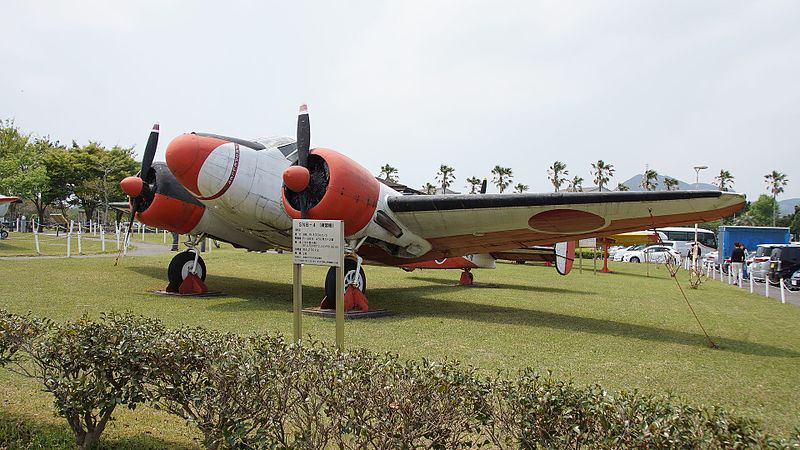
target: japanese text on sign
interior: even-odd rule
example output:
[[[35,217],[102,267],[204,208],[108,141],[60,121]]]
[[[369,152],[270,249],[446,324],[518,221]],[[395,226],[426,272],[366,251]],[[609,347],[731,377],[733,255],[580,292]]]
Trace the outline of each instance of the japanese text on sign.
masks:
[[[343,230],[341,221],[329,220],[294,219],[293,224],[293,263],[314,265],[333,266],[337,267],[341,264],[343,252]]]

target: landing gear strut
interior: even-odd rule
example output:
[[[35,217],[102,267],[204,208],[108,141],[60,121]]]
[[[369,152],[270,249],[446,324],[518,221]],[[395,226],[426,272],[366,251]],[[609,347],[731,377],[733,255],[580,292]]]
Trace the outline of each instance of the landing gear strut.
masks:
[[[183,252],[176,254],[171,261],[168,268],[168,277],[169,283],[166,289],[167,292],[176,292],[182,294],[200,294],[207,293],[208,289],[204,283],[206,276],[206,266],[199,254],[199,250],[197,243],[201,242],[206,236],[202,235],[194,236],[185,244],[190,248]]]

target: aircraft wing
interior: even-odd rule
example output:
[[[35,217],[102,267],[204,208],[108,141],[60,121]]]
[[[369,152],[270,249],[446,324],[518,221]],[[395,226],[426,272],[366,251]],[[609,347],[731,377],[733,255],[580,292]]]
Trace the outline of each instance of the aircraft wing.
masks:
[[[617,192],[573,193],[393,196],[387,199],[387,204],[402,226],[428,241],[434,247],[425,257],[446,257],[478,253],[490,253],[503,250],[551,244],[650,228],[703,222],[729,216],[743,208],[745,201],[743,195],[714,191],[661,191],[657,192]]]

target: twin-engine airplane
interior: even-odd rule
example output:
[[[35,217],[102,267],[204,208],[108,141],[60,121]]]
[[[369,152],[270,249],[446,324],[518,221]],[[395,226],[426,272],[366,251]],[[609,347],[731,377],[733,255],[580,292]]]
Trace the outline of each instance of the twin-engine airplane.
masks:
[[[742,195],[713,191],[625,192],[404,196],[376,180],[367,169],[337,151],[325,148],[310,149],[310,124],[305,104],[299,109],[297,141],[287,136],[249,140],[204,133],[183,134],[173,139],[166,149],[166,163],[153,163],[158,137],[158,124],[153,128],[146,146],[140,173],[121,182],[137,219],[146,224],[190,236],[189,251],[177,254],[169,265],[169,290],[182,290],[192,278],[205,279],[205,264],[193,248],[206,236],[251,250],[292,249],[292,218],[342,220],[350,259],[346,258],[345,281],[363,291],[367,282],[360,261],[399,266],[467,255],[485,254],[651,228],[712,220],[733,214],[745,205]],[[326,298],[335,298],[335,278],[329,273],[325,285]]]

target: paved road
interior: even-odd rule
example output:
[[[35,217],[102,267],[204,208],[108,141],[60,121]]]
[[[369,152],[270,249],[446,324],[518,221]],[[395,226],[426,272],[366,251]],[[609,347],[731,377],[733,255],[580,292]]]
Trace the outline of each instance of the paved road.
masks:
[[[783,293],[784,297],[786,303],[800,306],[800,291],[790,291],[786,288]],[[753,282],[753,293],[757,295],[765,296],[767,291],[766,283]],[[781,300],[781,288],[771,285],[769,287],[769,297],[778,301],[779,303]],[[719,273],[717,273],[717,279],[705,281],[709,283],[719,282],[728,283],[727,275],[723,275],[722,281],[719,280]],[[742,289],[749,291],[750,289],[750,284],[749,280],[742,280]]]

